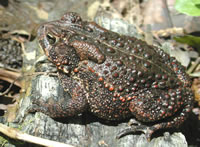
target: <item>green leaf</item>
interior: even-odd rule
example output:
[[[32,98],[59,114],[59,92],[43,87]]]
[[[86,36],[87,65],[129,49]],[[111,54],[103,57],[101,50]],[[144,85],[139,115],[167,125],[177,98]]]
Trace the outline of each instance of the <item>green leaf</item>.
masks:
[[[176,0],[175,6],[176,10],[182,13],[193,16],[200,16],[200,0]]]
[[[192,2],[192,3],[196,4],[200,4],[200,0],[191,0]]]
[[[186,36],[178,37],[177,37],[172,38],[178,42],[182,43],[187,44],[190,46],[195,47],[198,51],[199,53],[200,51],[200,37],[198,37],[190,35],[184,35]]]

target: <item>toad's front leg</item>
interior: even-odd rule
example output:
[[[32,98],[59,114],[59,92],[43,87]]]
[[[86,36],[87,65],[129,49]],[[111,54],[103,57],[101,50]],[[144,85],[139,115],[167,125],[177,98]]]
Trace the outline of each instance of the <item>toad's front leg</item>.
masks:
[[[69,99],[64,97],[58,100],[51,98],[50,98],[46,101],[45,101],[41,99],[34,99],[32,103],[34,104],[27,110],[30,112],[41,112],[53,118],[58,117],[68,117],[77,115],[85,111],[86,110],[88,106],[86,98],[87,96],[83,86],[77,81],[69,77],[65,76],[65,82],[70,83],[69,87],[69,91],[67,91],[71,96],[71,98]]]

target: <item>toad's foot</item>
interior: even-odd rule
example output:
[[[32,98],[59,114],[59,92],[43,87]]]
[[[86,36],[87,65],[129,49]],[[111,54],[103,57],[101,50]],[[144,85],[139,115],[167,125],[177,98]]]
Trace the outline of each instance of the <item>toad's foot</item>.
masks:
[[[148,141],[150,141],[152,133],[154,132],[154,129],[151,127],[145,126],[147,125],[142,125],[139,123],[138,122],[136,127],[136,124],[131,125],[130,127],[123,130],[118,133],[116,137],[118,139],[129,134],[135,133],[138,132],[143,132],[145,135]]]

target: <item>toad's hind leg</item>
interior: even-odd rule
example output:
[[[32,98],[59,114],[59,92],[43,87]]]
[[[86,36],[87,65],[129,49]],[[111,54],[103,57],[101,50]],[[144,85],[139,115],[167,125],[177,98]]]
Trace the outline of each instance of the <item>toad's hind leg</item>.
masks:
[[[127,134],[134,133],[140,131],[144,133],[148,141],[150,141],[151,137],[152,134],[156,131],[160,129],[162,129],[176,127],[180,126],[186,119],[188,115],[192,108],[193,104],[193,96],[190,90],[182,92],[186,94],[184,94],[185,100],[183,100],[183,104],[184,103],[180,109],[175,113],[168,113],[169,110],[165,110],[165,113],[162,112],[164,111],[158,111],[160,108],[153,111],[151,111],[151,115],[147,110],[144,109],[148,107],[144,105],[142,105],[138,106],[134,105],[134,102],[130,104],[130,108],[134,108],[134,110],[140,110],[137,112],[132,110],[137,119],[138,120],[142,122],[155,122],[153,126],[149,126],[141,124],[137,125],[131,125],[131,127],[121,131],[117,136],[117,138],[119,138]],[[151,110],[150,108],[152,107],[149,107],[150,111]],[[155,106],[158,107],[158,105]]]

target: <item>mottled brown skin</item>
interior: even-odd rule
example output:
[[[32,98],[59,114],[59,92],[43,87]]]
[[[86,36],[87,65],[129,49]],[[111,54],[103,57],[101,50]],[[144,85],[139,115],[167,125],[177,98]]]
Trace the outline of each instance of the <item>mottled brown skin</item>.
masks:
[[[122,120],[126,118],[134,117],[141,122],[156,122],[153,126],[146,127],[142,125],[133,127],[122,132],[119,136],[129,132],[134,132],[141,129],[145,132],[147,139],[150,139],[152,133],[159,129],[179,126],[187,117],[192,108],[193,102],[193,95],[190,88],[190,81],[183,68],[178,62],[160,49],[156,47],[147,45],[146,43],[133,37],[121,35],[107,30],[92,22],[82,21],[79,15],[75,13],[66,13],[60,20],[49,22],[40,26],[38,33],[39,43],[50,61],[54,63],[57,67],[59,77],[65,90],[71,95],[71,99],[67,101],[46,103],[40,100],[35,100],[33,109],[44,113],[52,117],[68,117],[77,115],[87,110],[91,111],[95,116],[108,120]]]

